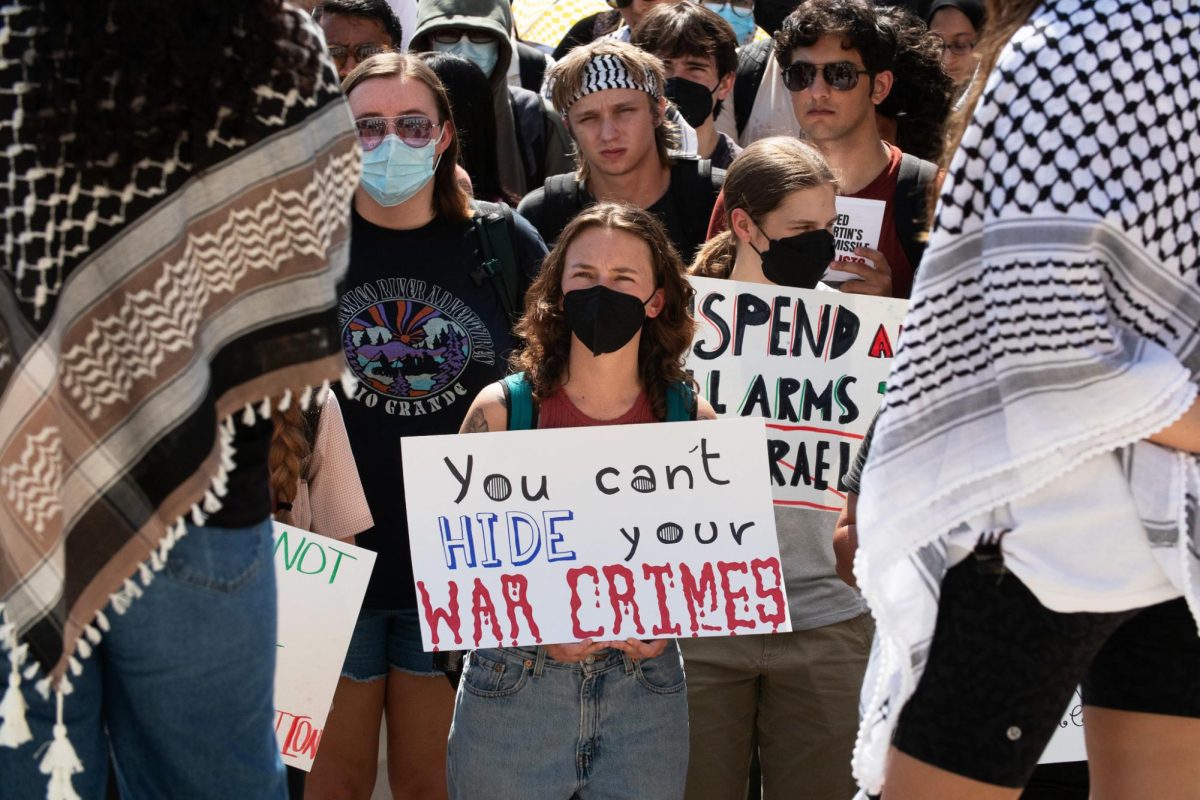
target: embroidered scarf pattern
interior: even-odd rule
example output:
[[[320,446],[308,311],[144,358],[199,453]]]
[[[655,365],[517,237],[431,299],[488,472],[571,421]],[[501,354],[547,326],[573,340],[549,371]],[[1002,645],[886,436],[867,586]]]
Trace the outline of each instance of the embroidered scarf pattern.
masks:
[[[348,208],[358,181],[359,156],[350,118],[332,66],[324,57],[314,89],[287,85],[288,76],[272,75],[257,87],[257,139],[247,142],[223,135],[220,120],[208,139],[203,170],[189,162],[196,149],[177,144],[173,157],[139,163],[127,185],[98,185],[73,168],[39,164],[25,115],[26,67],[37,37],[16,5],[0,17],[0,68],[7,91],[0,95],[0,125],[6,174],[0,232],[5,244],[0,279],[0,593],[4,614],[3,637],[30,678],[40,672],[55,680],[74,673],[107,626],[105,610],[121,612],[162,565],[188,518],[198,523],[219,507],[233,463],[234,420],[270,414],[271,403],[307,402],[315,386],[338,376],[344,368],[334,312],[348,253]],[[296,15],[312,48],[321,47],[311,23]]]
[[[1164,572],[1200,618],[1200,474],[1197,457],[1143,441],[1177,419],[1196,400],[1200,360],[1200,182],[1195,169],[1200,160],[1200,9],[1181,0],[1151,2],[1051,0],[1036,12],[1002,52],[947,175],[929,249],[922,263],[862,484],[856,574],[878,624],[878,635],[863,689],[863,720],[854,760],[855,775],[864,791],[877,794],[895,721],[922,674],[935,623],[939,588],[947,568],[948,535],[1011,502],[1044,487],[1093,456],[1120,450],[1131,493],[1146,535]]]

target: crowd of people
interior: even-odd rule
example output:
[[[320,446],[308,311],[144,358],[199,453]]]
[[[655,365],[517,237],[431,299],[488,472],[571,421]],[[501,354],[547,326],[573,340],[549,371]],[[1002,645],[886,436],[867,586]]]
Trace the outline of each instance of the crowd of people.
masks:
[[[0,798],[371,798],[382,745],[394,799],[800,800],[1069,797],[1093,797],[1194,799],[1200,787],[1200,382],[1200,11],[1185,1],[608,0],[611,9],[568,21],[561,42],[523,41],[511,0],[323,0],[301,8],[279,0],[245,0],[235,9],[187,0],[160,12],[132,0],[18,0],[0,15],[3,267],[0,271],[0,699]],[[690,276],[910,301],[883,405],[850,470],[842,514],[779,504],[774,511],[792,630],[763,636],[569,642],[472,650],[462,660],[423,649],[409,540],[401,441],[414,436],[716,419],[684,365],[695,334]],[[275,599],[270,519],[372,549],[377,556],[311,773],[282,768],[274,731]],[[1077,685],[1083,688],[1089,765],[1064,793],[1038,795],[1038,761]],[[837,255],[838,197],[883,203],[878,244]]]

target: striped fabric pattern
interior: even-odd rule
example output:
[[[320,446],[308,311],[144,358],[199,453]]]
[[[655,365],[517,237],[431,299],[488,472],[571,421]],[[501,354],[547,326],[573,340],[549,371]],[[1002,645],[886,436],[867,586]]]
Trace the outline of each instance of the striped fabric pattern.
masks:
[[[989,80],[944,185],[930,246],[921,266],[866,470],[858,512],[860,547],[855,571],[878,625],[878,637],[863,690],[862,724],[853,767],[863,790],[877,794],[895,721],[921,676],[933,632],[949,537],[964,527],[985,532],[991,513],[1046,486],[1095,455],[1119,452],[1144,531],[1163,570],[1200,619],[1200,463],[1195,456],[1144,441],[1174,421],[1196,400],[1200,363],[1200,190],[1196,167],[1200,160],[1200,11],[1194,4],[1169,0],[1048,0],[1009,42]]]

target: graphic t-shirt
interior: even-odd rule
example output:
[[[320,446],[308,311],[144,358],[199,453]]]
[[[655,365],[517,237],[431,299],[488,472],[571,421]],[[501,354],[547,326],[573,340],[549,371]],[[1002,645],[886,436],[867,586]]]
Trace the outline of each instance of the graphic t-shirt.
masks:
[[[457,433],[472,400],[484,387],[507,374],[506,362],[515,342],[493,282],[478,272],[482,260],[478,236],[470,221],[448,223],[436,220],[415,231],[382,229],[353,212],[350,264],[338,313],[346,359],[359,384],[354,396],[342,399],[341,406],[359,474],[375,525],[357,537],[357,543],[379,553],[364,604],[369,607],[394,609],[416,607],[401,466],[401,437]],[[513,246],[522,269],[532,281],[547,250],[534,228],[516,214]]]

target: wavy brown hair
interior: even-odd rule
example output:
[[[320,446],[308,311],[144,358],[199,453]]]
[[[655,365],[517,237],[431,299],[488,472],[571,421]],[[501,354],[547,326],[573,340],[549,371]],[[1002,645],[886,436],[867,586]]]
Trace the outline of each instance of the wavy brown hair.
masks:
[[[453,129],[453,120],[450,101],[445,88],[435,72],[417,56],[408,53],[388,52],[371,57],[354,68],[342,82],[343,93],[348,97],[359,84],[372,79],[416,80],[426,85],[433,94],[438,112],[438,123],[448,123],[448,128]],[[463,221],[471,217],[470,196],[458,183],[456,169],[459,158],[458,132],[451,129],[452,137],[437,166],[434,178],[433,202],[435,214],[440,220]]]
[[[737,156],[727,171],[723,187],[725,210],[725,230],[710,239],[697,254],[690,269],[691,274],[703,277],[728,278],[733,269],[737,250],[737,239],[732,229],[731,212],[740,208],[758,223],[764,216],[777,208],[795,191],[827,185],[836,192],[836,179],[827,162],[817,149],[793,137],[778,136],[765,138],[752,143]]]
[[[693,382],[682,366],[694,335],[694,322],[690,309],[694,292],[685,275],[682,263],[663,225],[655,215],[636,207],[620,203],[601,203],[585,209],[568,224],[543,262],[541,272],[528,291],[525,314],[514,331],[525,340],[525,347],[510,358],[513,369],[525,372],[533,388],[534,402],[541,402],[560,387],[566,378],[572,335],[562,308],[562,286],[567,250],[580,234],[591,228],[622,231],[638,238],[649,247],[654,287],[664,291],[664,304],[658,316],[646,319],[643,324],[638,356],[639,383],[647,395],[657,420],[666,419],[666,386],[676,382]]]

